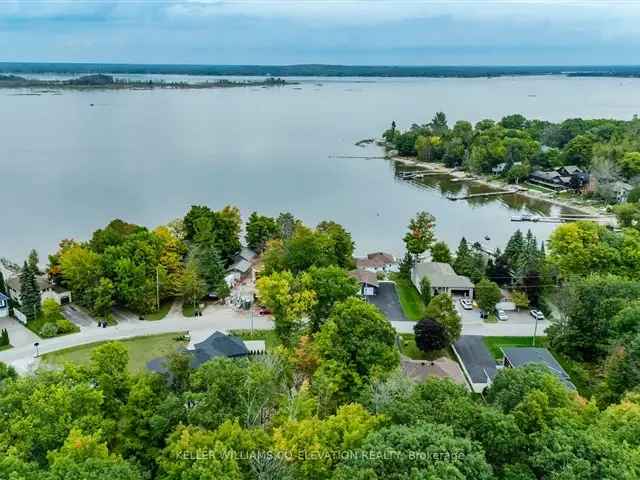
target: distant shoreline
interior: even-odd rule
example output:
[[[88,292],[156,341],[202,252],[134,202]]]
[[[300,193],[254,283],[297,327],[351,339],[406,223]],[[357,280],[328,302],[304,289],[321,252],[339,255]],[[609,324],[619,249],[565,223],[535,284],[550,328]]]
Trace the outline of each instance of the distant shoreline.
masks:
[[[300,77],[304,76],[317,77],[357,77],[406,78],[472,78],[514,76],[537,76],[544,75],[574,77],[601,77],[640,78],[640,65],[560,66],[401,66],[324,65],[318,64],[296,65],[178,65],[156,64],[81,63],[19,62],[0,62],[0,73],[21,75],[30,74],[60,74],[83,75],[91,74],[170,75],[214,76]]]

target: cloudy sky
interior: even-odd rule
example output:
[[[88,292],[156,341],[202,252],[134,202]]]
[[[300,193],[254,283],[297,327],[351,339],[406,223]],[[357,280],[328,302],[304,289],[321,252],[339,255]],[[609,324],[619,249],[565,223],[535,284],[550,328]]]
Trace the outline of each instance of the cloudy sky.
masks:
[[[375,65],[541,65],[640,64],[640,0],[555,0],[517,1],[452,0],[446,1],[408,0],[8,0],[0,0],[0,61],[42,61],[228,64],[285,64],[318,63]]]

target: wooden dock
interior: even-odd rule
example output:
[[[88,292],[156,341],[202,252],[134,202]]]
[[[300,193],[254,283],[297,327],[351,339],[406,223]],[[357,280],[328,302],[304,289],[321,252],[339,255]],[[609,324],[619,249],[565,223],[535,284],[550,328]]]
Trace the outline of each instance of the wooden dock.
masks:
[[[459,196],[455,196],[453,195],[447,196],[448,199],[453,201],[469,199],[474,198],[505,195],[514,194],[519,193],[519,190],[504,190],[502,191],[496,191],[470,194]]]
[[[615,225],[617,221],[615,216],[603,215],[573,214],[575,215],[540,216],[538,215],[529,215],[515,216],[511,217],[511,222],[530,222],[553,223],[563,223],[579,221],[590,221],[605,224]]]

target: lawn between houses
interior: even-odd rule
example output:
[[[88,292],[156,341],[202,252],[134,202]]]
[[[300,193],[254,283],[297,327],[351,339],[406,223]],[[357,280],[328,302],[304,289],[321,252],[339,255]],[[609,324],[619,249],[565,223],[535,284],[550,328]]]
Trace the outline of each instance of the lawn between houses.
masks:
[[[126,346],[129,356],[128,369],[130,373],[139,373],[145,370],[147,363],[154,358],[166,356],[174,352],[180,347],[187,347],[188,341],[178,339],[189,332],[176,332],[165,334],[143,336],[116,341]],[[42,356],[43,363],[59,366],[69,363],[84,365],[89,363],[94,349],[111,341],[107,341],[78,346],[46,354]]]
[[[397,274],[391,276],[391,279],[395,282],[395,286],[403,312],[407,318],[412,321],[419,321],[424,318],[426,308],[416,288],[411,281]]]

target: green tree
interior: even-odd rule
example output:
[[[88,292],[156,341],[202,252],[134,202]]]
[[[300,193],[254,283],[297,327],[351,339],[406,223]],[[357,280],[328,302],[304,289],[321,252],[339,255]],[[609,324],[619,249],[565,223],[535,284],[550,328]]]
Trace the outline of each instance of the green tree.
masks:
[[[182,281],[182,292],[185,302],[193,303],[192,304],[195,311],[197,304],[207,291],[207,285],[200,275],[200,271],[195,261],[189,261],[187,264]]]
[[[449,345],[449,335],[445,328],[439,323],[428,318],[426,318],[414,324],[415,342],[419,349],[426,353],[442,350]]]
[[[431,250],[432,262],[447,263],[452,264],[452,257],[449,248],[445,242],[439,241],[434,244]]]
[[[462,327],[461,324],[461,319],[456,309],[450,296],[444,293],[434,296],[425,311],[425,317],[435,321],[442,325],[446,329],[449,341],[451,343],[455,342],[460,336]]]
[[[22,313],[27,317],[27,321],[35,320],[39,315],[41,307],[41,299],[40,290],[36,279],[36,275],[33,269],[25,261],[19,277],[20,283],[20,300]]]
[[[420,284],[420,296],[425,306],[429,305],[431,301],[432,297],[432,291],[431,284],[429,278],[425,276],[421,279]]]
[[[280,229],[275,219],[274,218],[260,215],[256,212],[252,212],[246,225],[246,233],[245,237],[248,247],[259,253],[263,251],[268,241],[277,237],[280,233]]]
[[[634,389],[640,385],[640,334],[636,333],[628,343],[626,342],[615,347],[605,363],[605,375],[604,390],[600,395],[605,404],[614,403],[619,401],[626,391]]]
[[[496,283],[492,282],[485,278],[480,281],[475,287],[475,294],[477,303],[482,310],[489,313],[494,311],[496,305],[502,297],[502,294],[500,288]]]
[[[226,295],[224,295],[228,290],[225,278],[225,271],[224,264],[217,249],[214,245],[201,244],[196,249],[194,253],[194,259],[197,265],[200,278],[206,283],[207,292],[214,292],[223,299]]]
[[[625,153],[620,163],[620,165],[623,175],[627,178],[632,178],[640,175],[640,152],[631,152]]]
[[[93,290],[92,296],[94,300],[92,311],[95,315],[103,318],[107,321],[111,320],[112,310],[114,303],[115,288],[112,281],[108,278],[102,277],[99,281],[97,285]]]
[[[316,336],[316,343],[320,357],[325,363],[316,375],[321,376],[333,371],[330,376],[337,385],[337,397],[352,398],[359,390],[359,386],[375,376],[383,376],[398,365],[398,353],[395,347],[395,332],[387,320],[376,307],[356,298],[350,298],[335,305],[333,311]],[[340,372],[337,378],[334,374]]]
[[[407,251],[415,257],[419,258],[421,254],[430,249],[433,242],[434,236],[435,218],[427,212],[423,211],[418,213],[415,217],[410,220],[409,227],[409,232],[405,235],[404,240]]]
[[[2,293],[8,296],[8,292],[5,281],[4,276],[1,270],[0,271],[0,293]]]
[[[322,221],[317,228],[317,232],[327,234],[331,240],[333,247],[333,251],[336,263],[343,268],[352,268],[354,265],[353,259],[354,243],[350,233],[345,230],[344,227],[332,221]]]
[[[523,309],[529,308],[529,303],[530,305],[529,299],[526,293],[521,291],[513,291],[512,294],[512,299],[515,304],[517,308],[525,308]]]
[[[315,292],[316,304],[311,308],[309,328],[311,333],[317,332],[328,317],[334,305],[338,302],[343,301],[350,297],[356,296],[359,290],[358,285],[355,279],[347,274],[345,270],[337,266],[330,266],[328,267],[311,267],[307,272],[303,272],[300,277],[300,283],[304,289]]]
[[[130,379],[128,373],[128,368],[129,354],[127,348],[124,344],[117,342],[109,342],[94,349],[91,354],[91,360],[89,369],[94,383],[100,390],[104,399],[104,411],[109,415],[115,418],[119,414],[120,410],[127,400],[130,384]]]
[[[34,249],[32,249],[29,254],[27,262],[29,267],[34,273],[34,275],[39,275],[40,273],[38,266],[39,261],[39,257],[37,251]]]
[[[594,138],[589,135],[578,135],[569,141],[567,145],[563,148],[562,157],[565,165],[576,165],[582,167],[588,167],[590,164],[593,157]]]
[[[294,217],[292,213],[286,212],[281,212],[277,218],[276,221],[278,228],[280,240],[281,239],[285,241],[291,238],[296,228],[301,222]]]
[[[301,329],[303,316],[308,315],[317,303],[316,293],[301,286],[289,271],[275,272],[270,275],[261,277],[256,284],[258,297],[263,304],[273,312],[276,333],[284,345],[290,345],[296,342]]]

